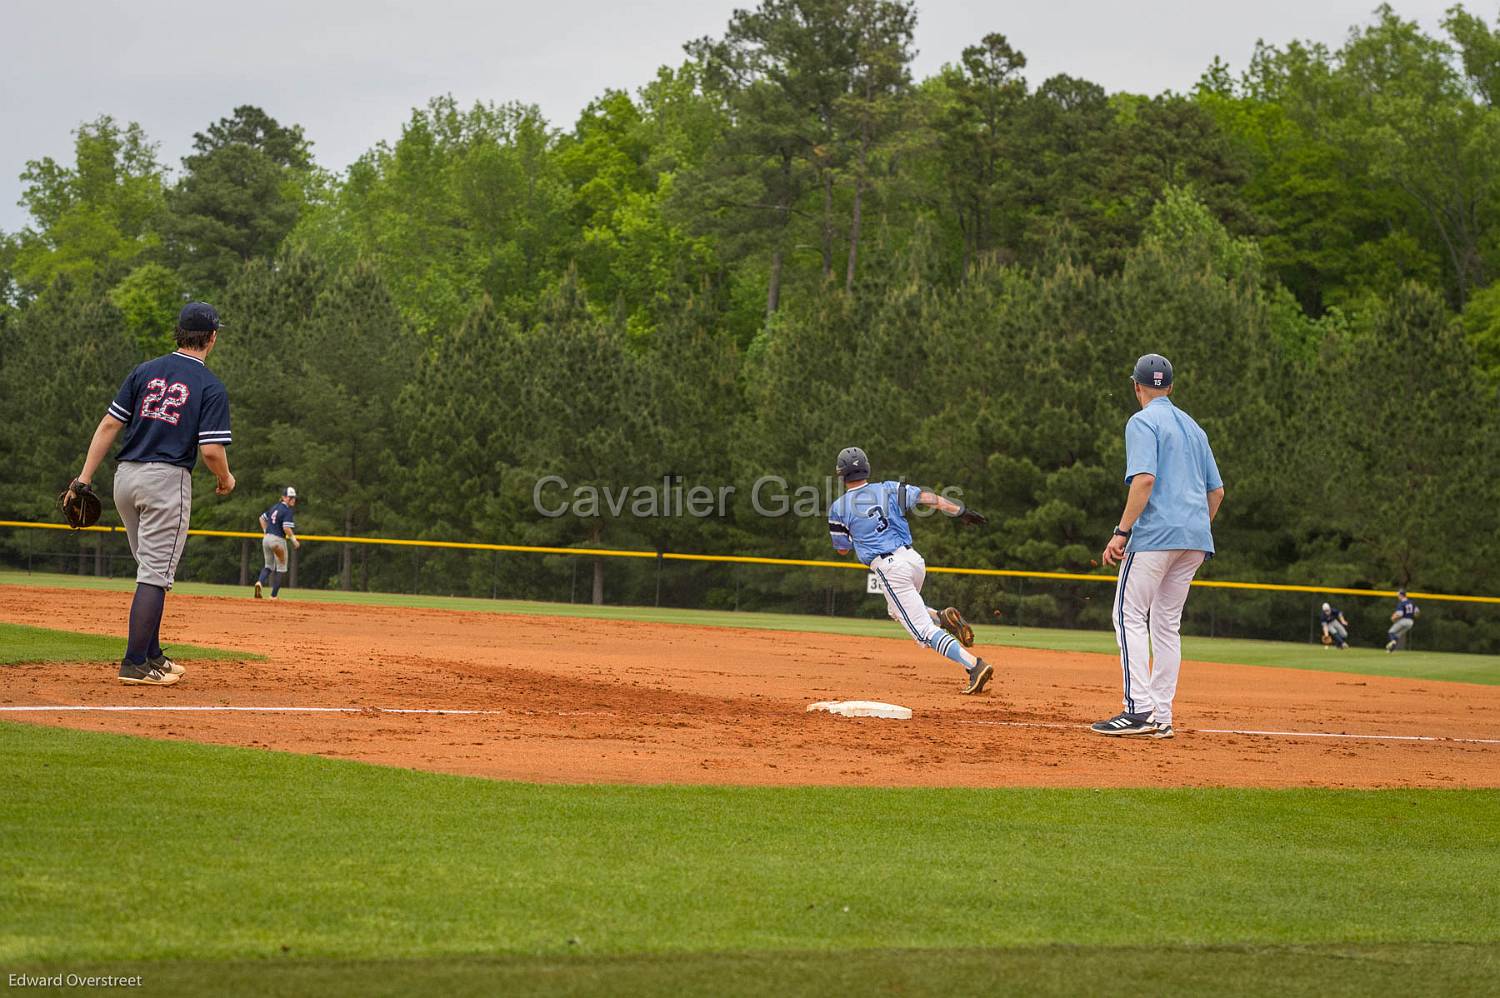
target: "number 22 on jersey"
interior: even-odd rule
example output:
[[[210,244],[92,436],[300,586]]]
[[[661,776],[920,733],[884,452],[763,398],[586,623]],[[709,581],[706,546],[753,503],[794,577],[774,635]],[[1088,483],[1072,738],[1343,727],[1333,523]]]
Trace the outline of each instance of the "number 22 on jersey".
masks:
[[[179,409],[187,403],[190,393],[188,387],[180,382],[167,383],[163,378],[154,378],[148,382],[141,406],[141,415],[145,418],[160,420],[171,425],[178,425],[180,418]]]

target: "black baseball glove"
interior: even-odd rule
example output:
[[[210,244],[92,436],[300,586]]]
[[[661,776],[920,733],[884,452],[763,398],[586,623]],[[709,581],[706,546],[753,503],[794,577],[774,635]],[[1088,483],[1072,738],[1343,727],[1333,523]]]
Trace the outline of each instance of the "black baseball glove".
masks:
[[[70,527],[76,529],[91,526],[99,520],[102,510],[101,501],[90,485],[75,478],[58,497],[58,503]]]
[[[963,506],[955,516],[956,521],[964,525],[982,525],[987,523],[987,519],[984,515],[965,506]]]

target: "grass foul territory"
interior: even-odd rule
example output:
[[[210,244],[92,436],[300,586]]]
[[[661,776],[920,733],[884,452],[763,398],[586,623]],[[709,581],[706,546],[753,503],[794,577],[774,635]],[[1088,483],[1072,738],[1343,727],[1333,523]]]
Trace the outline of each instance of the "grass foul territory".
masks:
[[[270,753],[0,723],[6,847],[0,854],[0,964],[11,970],[86,965],[183,990],[252,990],[278,980],[287,990],[390,993],[395,981],[449,982],[463,994],[490,980],[514,989],[585,993],[617,980],[623,993],[651,993],[678,979],[741,994],[780,980],[792,991],[932,991],[926,969],[978,987],[1021,972],[1043,993],[1105,993],[1123,969],[1160,988],[1200,987],[1231,971],[1243,982],[1287,981],[1295,993],[1348,993],[1350,981],[1413,994],[1500,986],[1500,915],[1492,885],[1500,881],[1500,843],[1487,831],[1500,804],[1498,791],[972,790],[551,786],[491,782]]]
[[[54,662],[107,662],[116,665],[124,652],[124,637],[99,636],[0,622],[0,666]],[[173,658],[184,662],[209,659],[255,660],[263,657],[252,653],[182,644],[168,646],[166,650]]]

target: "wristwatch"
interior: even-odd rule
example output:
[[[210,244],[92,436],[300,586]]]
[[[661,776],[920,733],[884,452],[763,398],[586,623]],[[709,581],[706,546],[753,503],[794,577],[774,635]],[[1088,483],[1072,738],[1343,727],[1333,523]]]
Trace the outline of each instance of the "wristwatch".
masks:
[[[1132,531],[1130,530],[1124,530],[1117,526],[1113,532],[1113,536],[1130,538]]]

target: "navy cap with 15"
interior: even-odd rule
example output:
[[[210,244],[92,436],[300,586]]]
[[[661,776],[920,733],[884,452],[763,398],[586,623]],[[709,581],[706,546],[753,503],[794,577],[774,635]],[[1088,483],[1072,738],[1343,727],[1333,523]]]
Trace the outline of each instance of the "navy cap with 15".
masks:
[[[1155,353],[1141,356],[1136,362],[1133,371],[1132,378],[1136,383],[1149,388],[1167,388],[1173,384],[1173,372],[1171,363],[1163,356]]]
[[[219,329],[221,321],[217,312],[212,306],[203,302],[193,301],[186,304],[179,313],[178,329],[185,332],[213,332]]]

